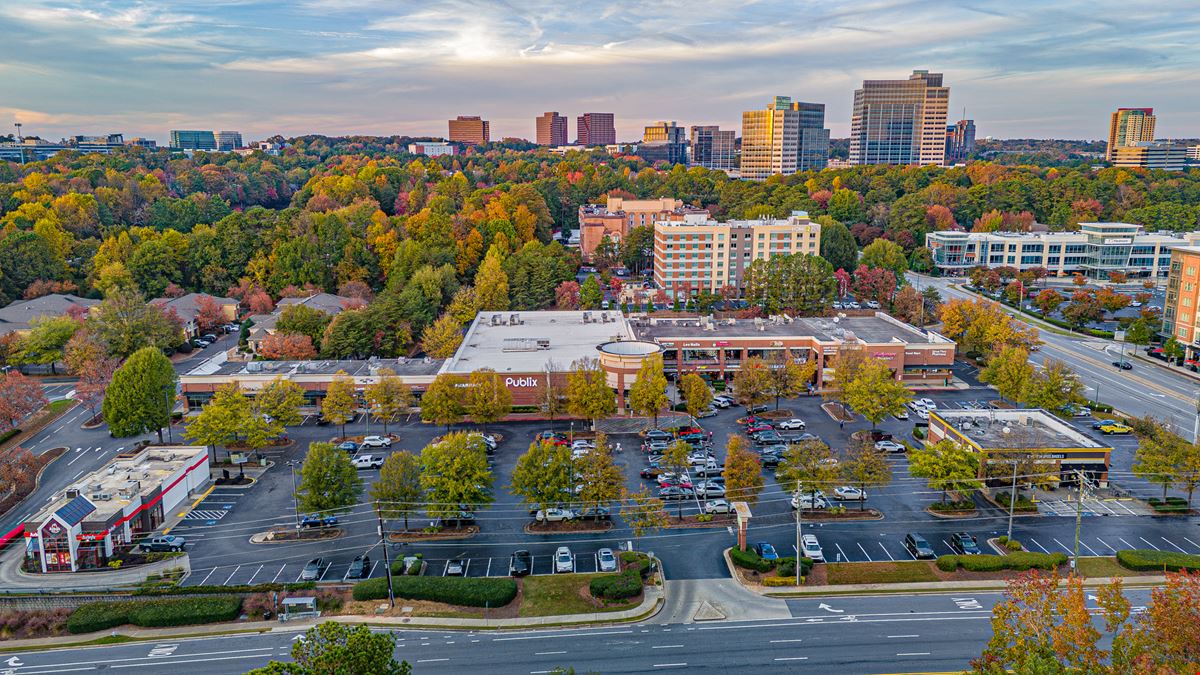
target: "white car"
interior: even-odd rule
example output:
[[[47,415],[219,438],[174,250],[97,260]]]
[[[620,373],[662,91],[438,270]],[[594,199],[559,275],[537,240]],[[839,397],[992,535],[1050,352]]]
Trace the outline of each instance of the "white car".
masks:
[[[489,450],[494,451],[498,445],[495,437],[489,434],[477,433],[472,433],[471,438],[477,438],[485,444]]]
[[[703,508],[706,514],[714,514],[733,513],[733,506],[725,499],[715,499],[706,501]]]
[[[924,408],[919,408],[914,412],[918,418],[922,420],[929,420],[929,411]]]
[[[865,491],[859,489],[851,486],[841,486],[834,489],[834,499],[843,501],[848,500],[853,500],[857,501],[866,499],[866,495]]]
[[[700,482],[693,487],[698,495],[706,497],[724,497],[726,492],[724,486],[716,483]]]
[[[602,548],[597,551],[598,571],[603,572],[614,572],[618,571],[619,565],[612,549],[608,548]]]
[[[880,309],[881,306],[879,302],[875,300],[869,300],[865,302],[865,307],[872,309]]]
[[[374,455],[358,455],[351,459],[352,463],[356,469],[364,469],[371,470],[378,469],[383,466],[385,460],[382,456]]]
[[[918,412],[921,410],[925,410],[925,407],[921,399],[915,399],[911,401],[906,405],[913,411]]]
[[[712,405],[723,409],[731,407],[734,403],[734,401],[732,397],[722,395],[715,397],[712,401]]]
[[[593,449],[596,447],[594,442],[584,439],[578,439],[574,441],[571,446],[573,450],[578,449]]]
[[[571,509],[551,508],[550,509],[538,510],[535,516],[536,522],[561,522],[575,519],[576,515]]]
[[[800,495],[794,495],[791,500],[791,505],[792,509],[803,509],[807,510],[816,509],[825,509],[829,507],[828,501],[818,492],[814,499],[811,493],[806,492]]]
[[[918,399],[918,400],[922,407],[928,411],[937,410],[937,405],[932,399],[926,398]]]
[[[554,567],[555,573],[571,573],[575,572],[575,557],[569,548],[565,546],[557,547],[554,557]]]
[[[790,430],[804,430],[806,427],[805,423],[802,419],[796,418],[792,418],[779,422],[776,426],[777,429]]]
[[[815,562],[825,562],[822,549],[816,536],[811,534],[804,534],[801,539],[803,553],[804,557],[808,557]]]
[[[707,407],[696,415],[697,418],[702,419],[715,416],[717,412],[713,407]]]
[[[362,441],[360,445],[363,447],[387,448],[392,445],[392,439],[384,436],[366,436]]]
[[[904,409],[900,409],[899,411],[894,414],[894,417],[899,420],[909,420],[909,415],[908,411]]]
[[[876,451],[894,453],[900,453],[905,452],[906,449],[904,445],[890,440],[880,440],[875,443],[874,447]]]

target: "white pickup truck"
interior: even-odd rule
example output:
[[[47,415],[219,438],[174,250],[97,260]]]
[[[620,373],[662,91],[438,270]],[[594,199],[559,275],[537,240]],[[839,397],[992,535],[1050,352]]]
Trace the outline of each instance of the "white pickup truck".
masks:
[[[356,469],[379,469],[384,463],[384,457],[377,455],[357,455],[351,459],[352,463]]]

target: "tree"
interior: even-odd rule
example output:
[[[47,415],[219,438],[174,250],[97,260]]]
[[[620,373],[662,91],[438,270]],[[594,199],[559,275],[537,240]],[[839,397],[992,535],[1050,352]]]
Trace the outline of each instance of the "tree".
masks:
[[[828,261],[833,269],[850,269],[854,267],[857,259],[858,248],[853,236],[847,227],[841,223],[831,220],[827,222],[822,222],[821,232],[820,253],[821,257]]]
[[[444,314],[426,328],[421,337],[421,349],[430,357],[443,359],[452,357],[460,346],[463,339],[462,326],[457,319],[448,313]]]
[[[1113,642],[1112,661],[1115,672],[1194,672],[1200,669],[1200,572],[1183,573],[1166,575],[1166,584],[1152,589],[1150,601],[1136,623],[1118,633]],[[1117,614],[1117,618],[1128,617],[1129,603],[1120,592],[1120,585],[1111,584],[1112,590],[1107,593],[1101,592],[1101,604],[1109,614]]]
[[[832,266],[823,258],[808,254],[782,254],[756,260],[751,263],[745,274],[744,295],[748,302],[761,308],[764,313],[773,314],[786,310],[805,316],[819,315],[825,312],[831,304],[837,289],[837,284]]]
[[[19,349],[12,360],[16,363],[49,365],[52,373],[57,373],[55,364],[64,359],[64,348],[81,326],[80,322],[68,316],[35,318],[30,332],[21,339]]]
[[[11,371],[6,374],[0,375],[0,431],[6,431],[17,428],[21,421],[47,404],[40,384],[17,371]]]
[[[491,368],[482,368],[471,373],[468,379],[468,386],[465,392],[465,410],[474,420],[485,428],[488,423],[493,423],[505,418],[512,410],[512,396],[502,377]]]
[[[567,378],[567,408],[570,413],[590,420],[594,430],[597,419],[613,415],[616,410],[615,394],[607,384],[606,375],[596,359],[580,359],[573,363]]]
[[[660,410],[669,405],[670,401],[666,393],[667,380],[663,372],[663,360],[661,354],[656,353],[642,360],[636,377],[629,389],[629,402],[632,409],[636,414],[643,416],[653,416],[655,428],[658,424],[658,415]]]
[[[364,398],[370,413],[384,424],[384,434],[388,435],[388,425],[395,422],[412,404],[413,396],[409,389],[393,370],[385,368],[378,371],[378,379],[364,388]]]
[[[851,444],[848,455],[841,464],[842,474],[846,481],[857,488],[865,494],[866,487],[881,487],[889,484],[892,479],[891,467],[883,454],[875,449],[873,444],[867,438]],[[860,510],[865,509],[865,499],[860,501]]]
[[[892,310],[896,317],[908,323],[920,326],[924,325],[924,319],[927,315],[924,310],[924,299],[921,293],[912,286],[905,286],[895,293],[892,303]]]
[[[102,356],[86,363],[77,373],[78,377],[75,390],[75,398],[81,405],[88,406],[94,419],[97,415],[96,408],[101,404],[106,389],[111,381],[113,374],[121,363],[116,359]]]
[[[486,255],[475,276],[475,290],[479,311],[499,311],[508,310],[510,306],[509,291],[509,277],[502,267],[502,256],[494,248]]]
[[[805,392],[816,371],[816,360],[810,360],[800,363],[795,362],[786,355],[782,349],[773,352],[766,362],[769,375],[768,393],[775,398],[775,407],[778,411],[781,398],[793,398]]]
[[[308,629],[301,640],[293,641],[291,651],[292,662],[271,661],[267,666],[249,671],[249,675],[327,675],[333,673],[354,673],[358,675],[411,675],[412,670],[407,661],[397,662],[395,658],[395,635],[387,632],[374,632],[367,625],[351,626],[331,621],[327,621]]]
[[[732,501],[743,501],[752,505],[756,503],[764,485],[761,462],[758,454],[751,450],[745,436],[735,435],[728,440],[724,474],[726,481],[726,496]]]
[[[1030,350],[1039,343],[1036,329],[1020,323],[1004,312],[997,303],[977,300],[950,300],[942,305],[940,317],[943,323],[943,334],[956,341],[964,354],[986,354],[1006,346],[1018,346]]]
[[[451,425],[462,421],[465,412],[460,391],[461,378],[448,373],[443,373],[438,375],[425,391],[420,400],[421,419],[425,422],[445,426],[448,433]]]
[[[691,445],[684,441],[678,440],[669,445],[663,453],[661,463],[664,469],[678,477],[684,474],[690,466]],[[678,501],[677,517],[682,521],[682,498]]]
[[[531,444],[526,452],[519,457],[512,473],[510,486],[512,493],[521,497],[528,504],[539,509],[547,509],[563,501],[564,497],[572,493],[573,483],[573,472],[572,451],[570,447],[547,441],[536,441]]]
[[[1173,336],[1164,341],[1162,345],[1163,355],[1169,362],[1173,362],[1177,364],[1179,360],[1184,356],[1185,351],[1182,345]]]
[[[645,535],[663,529],[669,525],[669,517],[665,510],[663,501],[651,495],[645,487],[636,492],[625,492],[624,505],[622,512],[623,519],[630,528],[636,542]]]
[[[551,361],[546,364],[537,387],[536,396],[537,403],[541,411],[552,421],[566,409],[566,394],[561,382],[556,376],[557,366]]]
[[[70,340],[63,347],[63,361],[71,373],[80,376],[87,371],[90,365],[108,357],[108,352],[104,344],[89,330],[85,328],[74,333]]]
[[[197,326],[201,333],[210,333],[227,322],[227,318],[223,309],[212,296],[205,294],[199,294],[196,299],[197,314],[196,319]]]
[[[894,273],[897,280],[903,282],[905,273],[908,269],[908,263],[907,258],[902,247],[895,243],[885,239],[880,238],[863,248],[859,263],[869,268],[890,270]]]
[[[590,275],[580,287],[579,302],[580,308],[587,310],[599,308],[603,299],[603,293],[597,280],[595,275]]]
[[[1154,330],[1146,319],[1140,318],[1129,324],[1126,330],[1125,341],[1134,345],[1143,346],[1150,343],[1154,336]]]
[[[283,308],[275,325],[277,333],[303,335],[308,336],[312,344],[319,344],[331,320],[330,315],[318,309],[301,304],[289,304]]]
[[[301,474],[296,493],[299,507],[303,512],[324,515],[347,510],[357,503],[363,486],[363,482],[347,453],[326,442],[315,442],[310,445],[301,469]]]
[[[607,505],[620,500],[624,486],[624,477],[620,468],[615,464],[605,434],[597,434],[594,448],[587,451],[575,463],[574,472],[579,476],[578,497],[582,503],[596,507]]]
[[[1044,367],[1034,373],[1024,387],[1019,400],[1028,407],[1057,411],[1069,403],[1077,403],[1084,400],[1084,386],[1075,373],[1062,361],[1050,359],[1045,362]]]
[[[255,413],[270,417],[282,427],[300,425],[303,419],[299,408],[305,404],[304,389],[299,385],[279,376],[263,387],[256,393],[252,402],[252,408]]]
[[[855,296],[860,300],[873,300],[885,306],[891,306],[897,285],[897,279],[894,273],[890,270],[882,268],[871,268],[861,264],[854,272],[853,289]]]
[[[1063,303],[1065,299],[1061,294],[1054,290],[1050,289],[1044,289],[1034,299],[1033,304],[1040,310],[1043,315],[1049,315]]]
[[[850,407],[872,423],[872,428],[888,416],[900,412],[913,396],[911,391],[896,379],[890,367],[880,359],[868,357],[843,392],[843,399]]]
[[[118,291],[106,297],[104,301],[90,312],[86,321],[87,328],[99,341],[107,346],[110,355],[120,358],[127,357],[142,347],[154,347],[160,349],[177,345],[183,341],[182,325],[177,316],[165,313],[161,308],[145,302],[138,293],[127,291]]]
[[[750,357],[743,362],[741,367],[734,377],[733,384],[739,400],[747,408],[763,404],[770,398],[773,384],[770,371],[766,363],[760,357]]]
[[[1071,301],[1061,311],[1064,320],[1075,330],[1081,330],[1089,323],[1103,320],[1104,311],[1095,294],[1084,291],[1079,291],[1072,295]]]
[[[945,504],[948,491],[953,490],[961,493],[965,491],[980,489],[983,483],[978,479],[980,471],[980,458],[969,448],[950,439],[944,439],[928,447],[915,449],[909,453],[910,472],[914,477],[925,478],[932,489],[942,491],[941,502]]]
[[[818,440],[807,440],[790,446],[781,459],[775,474],[776,480],[785,491],[795,490],[795,497],[807,493],[814,503],[816,493],[832,487],[838,482],[839,476],[838,465],[829,446]]]
[[[408,518],[423,505],[425,494],[420,482],[421,468],[419,458],[411,452],[399,451],[388,456],[380,470],[379,479],[371,487],[370,496],[380,517],[387,519],[404,518],[404,531],[409,529]]]
[[[555,308],[561,310],[577,310],[580,305],[580,300],[581,289],[579,283],[573,280],[561,282],[555,290]]]
[[[1160,485],[1163,491],[1162,497],[1165,502],[1168,488],[1176,482],[1176,467],[1181,454],[1182,441],[1156,425],[1153,433],[1141,435],[1131,469],[1134,474],[1153,484]]]
[[[679,380],[679,387],[682,393],[688,413],[694,417],[698,415],[710,405],[714,397],[711,389],[703,377],[695,373],[686,373]]]
[[[420,482],[428,500],[427,510],[431,517],[457,517],[460,511],[488,504],[493,500],[489,487],[492,481],[492,475],[488,465],[486,451],[482,444],[465,432],[447,433],[439,442],[428,445],[422,450],[420,458],[421,469]]]
[[[170,361],[155,347],[143,347],[132,354],[120,368],[116,370],[106,392],[102,408],[104,417],[114,437],[129,437],[153,430],[157,431],[160,444],[162,440],[162,428],[168,425],[175,400],[176,374]]]
[[[828,387],[821,393],[826,400],[845,402],[845,391],[855,379],[862,367],[869,358],[861,347],[854,345],[847,345],[843,344],[837,353],[829,362],[832,371],[832,377]]]
[[[300,334],[276,332],[266,335],[260,342],[256,353],[269,360],[309,360],[317,357],[317,351],[310,337]]]
[[[991,357],[979,376],[980,380],[995,387],[1000,396],[1014,402],[1019,402],[1034,373],[1033,367],[1029,360],[1029,352],[1023,348],[1016,346],[1003,346],[998,353]]]
[[[218,387],[211,399],[203,406],[198,414],[191,417],[184,431],[184,436],[190,441],[214,448],[219,445],[227,445],[235,441],[246,425],[250,415],[250,402],[242,393],[236,383]]]
[[[353,380],[349,378],[344,370],[339,370],[331,380],[322,399],[320,407],[322,418],[327,422],[341,426],[341,436],[345,438],[345,424],[356,416],[358,404],[355,394]]]
[[[1176,478],[1175,485],[1187,493],[1187,505],[1190,510],[1194,492],[1200,485],[1200,444],[1184,442],[1181,445],[1180,453],[1177,459],[1175,468]]]

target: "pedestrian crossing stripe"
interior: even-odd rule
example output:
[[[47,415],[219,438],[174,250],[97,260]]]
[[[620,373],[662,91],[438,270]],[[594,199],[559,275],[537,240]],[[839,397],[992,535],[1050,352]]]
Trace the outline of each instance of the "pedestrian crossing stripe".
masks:
[[[219,520],[225,516],[228,512],[227,510],[193,510],[186,515],[183,519],[186,520]]]

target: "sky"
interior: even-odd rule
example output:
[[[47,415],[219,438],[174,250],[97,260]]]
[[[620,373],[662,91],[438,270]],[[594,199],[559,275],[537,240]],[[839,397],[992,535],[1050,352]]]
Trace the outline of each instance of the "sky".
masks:
[[[115,0],[0,0],[0,134],[22,121],[24,132],[53,139],[72,134],[120,133],[166,140],[169,129],[241,130],[246,140],[311,133],[445,136],[448,119],[463,113],[490,119],[492,137],[534,137],[534,117],[550,109],[568,116],[573,139],[577,114],[614,111],[620,140],[638,140],[645,124],[661,119],[739,129],[742,110],[761,108],[777,94],[826,104],[826,123],[835,138],[847,136],[853,93],[863,79],[904,79],[914,68],[942,72],[950,88],[951,119],[975,118],[979,136],[1103,139],[1109,113],[1118,106],[1156,108],[1158,137],[1200,137],[1200,47],[1200,5],[1194,0],[1019,0],[954,2],[934,0],[506,0],[193,0],[142,2]]]

